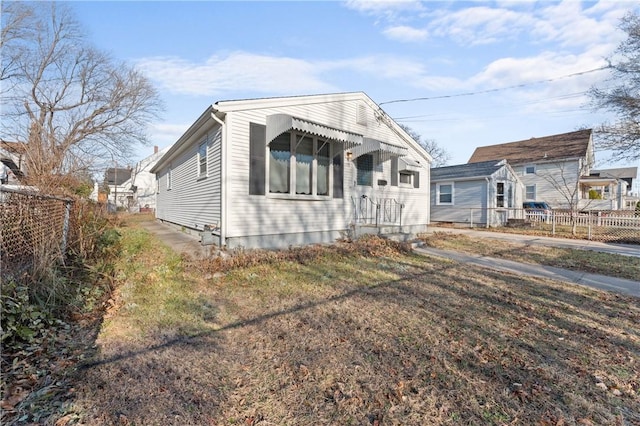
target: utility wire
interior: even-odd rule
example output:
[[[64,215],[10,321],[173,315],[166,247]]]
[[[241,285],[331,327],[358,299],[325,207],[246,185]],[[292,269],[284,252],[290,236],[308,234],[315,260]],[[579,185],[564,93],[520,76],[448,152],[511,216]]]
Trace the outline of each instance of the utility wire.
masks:
[[[537,84],[555,81],[562,79],[591,73],[611,68],[611,64],[598,68],[557,77],[543,80],[498,88],[483,90],[482,91],[468,92],[450,95],[445,95],[430,97],[425,97],[406,99],[401,99],[382,102],[377,105],[380,105],[396,103],[420,101],[441,99],[459,97],[490,93],[524,87]]]

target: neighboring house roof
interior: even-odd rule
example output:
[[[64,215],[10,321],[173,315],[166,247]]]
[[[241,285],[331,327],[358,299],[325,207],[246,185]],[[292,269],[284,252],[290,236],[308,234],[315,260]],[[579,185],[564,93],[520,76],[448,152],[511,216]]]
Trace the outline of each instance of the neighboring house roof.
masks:
[[[609,177],[621,179],[637,179],[637,167],[628,167],[624,168],[604,169],[592,170],[590,174],[592,176]]]
[[[19,155],[23,155],[26,151],[26,145],[22,143],[18,142],[11,142],[0,140],[0,152],[4,151],[15,154]]]
[[[504,160],[497,161],[495,160],[480,162],[434,168],[430,168],[431,181],[457,180],[475,178],[484,178],[492,175],[507,164]]]
[[[26,145],[18,142],[11,142],[0,140],[0,162],[10,170],[18,180],[24,178],[24,162],[21,160],[26,151]]]
[[[630,188],[633,184],[634,180],[637,179],[637,167],[628,167],[624,168],[604,169],[596,170],[592,170],[589,177],[610,178],[626,181]]]
[[[582,158],[588,156],[590,151],[592,129],[586,129],[567,133],[535,138],[513,142],[476,148],[468,163],[474,163],[492,160],[506,159],[511,164],[519,164],[532,162],[560,160],[572,158]]]
[[[105,173],[105,182],[110,185],[121,185],[125,182],[131,178],[131,169],[127,168],[108,168]]]

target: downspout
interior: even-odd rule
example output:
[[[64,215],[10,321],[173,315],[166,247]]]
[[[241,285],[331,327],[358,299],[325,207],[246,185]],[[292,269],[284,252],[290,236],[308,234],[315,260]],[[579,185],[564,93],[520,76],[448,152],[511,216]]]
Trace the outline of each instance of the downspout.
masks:
[[[490,226],[490,211],[491,211],[489,206],[491,181],[488,177],[484,177],[487,183],[486,198],[486,221],[485,228],[489,228]]]
[[[220,238],[220,242],[219,247],[222,248],[226,243],[227,217],[227,196],[228,192],[227,187],[227,141],[226,126],[224,121],[217,117],[214,109],[211,113],[211,118],[221,126],[221,199]]]

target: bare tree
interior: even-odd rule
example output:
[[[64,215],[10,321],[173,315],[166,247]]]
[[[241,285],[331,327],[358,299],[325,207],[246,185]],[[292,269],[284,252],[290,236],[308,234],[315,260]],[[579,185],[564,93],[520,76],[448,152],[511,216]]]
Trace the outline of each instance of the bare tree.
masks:
[[[587,173],[591,165],[587,162],[564,161],[557,164],[552,168],[537,172],[538,176],[545,180],[556,192],[561,200],[566,203],[571,215],[572,234],[576,236],[577,227],[577,223],[576,219],[581,207],[587,208],[588,204],[585,206],[580,206],[581,192],[580,177]]]
[[[3,93],[8,90],[6,85],[12,81],[15,81],[18,74],[18,67],[17,63],[22,51],[22,40],[33,39],[34,21],[34,16],[33,9],[28,5],[24,5],[17,2],[2,2],[2,27],[0,30],[0,50],[2,50],[0,72],[0,80],[1,84],[0,89]]]
[[[613,58],[609,58],[612,72],[611,78],[606,82],[607,86],[600,88],[595,86],[591,89],[590,94],[594,108],[608,110],[617,116],[615,123],[605,123],[595,129],[599,148],[613,151],[612,160],[635,160],[640,159],[640,15],[630,12],[622,19],[620,28],[626,32],[628,36],[618,47]]]
[[[438,144],[435,140],[431,139],[422,139],[421,135],[409,127],[402,124],[398,125],[406,132],[428,152],[432,156],[433,160],[431,166],[434,167],[440,167],[446,165],[450,160],[451,156],[449,152]]]
[[[127,159],[136,143],[147,143],[146,126],[161,112],[161,103],[157,91],[141,73],[123,63],[118,63],[89,44],[83,31],[68,6],[51,3],[32,4],[12,3],[10,7],[2,2],[2,20],[15,24],[14,37],[3,38],[3,43],[16,53],[12,69],[18,72],[8,72],[5,79],[12,80],[9,91],[2,96],[3,121],[11,119],[4,131],[13,131],[8,136],[27,144],[27,173],[32,183],[40,185],[53,177],[85,169],[99,160]],[[33,31],[21,28],[27,24],[32,25]]]

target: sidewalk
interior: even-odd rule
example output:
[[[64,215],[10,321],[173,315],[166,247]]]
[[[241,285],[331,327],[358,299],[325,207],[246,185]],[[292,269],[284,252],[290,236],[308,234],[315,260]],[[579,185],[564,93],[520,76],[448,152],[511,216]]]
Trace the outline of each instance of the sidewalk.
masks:
[[[569,270],[549,266],[528,264],[501,259],[467,254],[451,251],[435,249],[428,247],[419,247],[414,250],[420,254],[450,259],[465,264],[471,264],[485,268],[526,276],[533,276],[558,280],[603,290],[617,292],[633,296],[640,297],[640,281],[635,281]]]
[[[468,235],[477,238],[494,239],[507,241],[529,245],[537,245],[596,251],[640,258],[640,245],[624,244],[615,244],[584,240],[548,237],[520,234],[503,233],[460,228],[450,228],[433,226],[429,226],[426,233],[431,234],[431,233],[442,232]]]
[[[182,231],[177,226],[164,223],[158,220],[140,222],[145,229],[155,235],[166,245],[175,251],[176,253],[189,255],[197,259],[210,256],[210,246],[204,246],[200,243],[200,239],[199,235]]]

